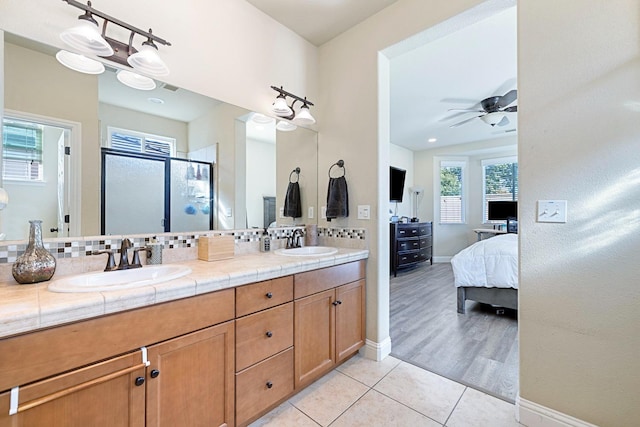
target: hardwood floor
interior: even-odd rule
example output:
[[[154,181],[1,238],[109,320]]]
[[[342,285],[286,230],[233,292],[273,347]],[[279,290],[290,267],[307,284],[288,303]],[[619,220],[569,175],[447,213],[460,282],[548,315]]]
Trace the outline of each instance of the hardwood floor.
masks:
[[[518,389],[518,368],[517,311],[504,308],[504,314],[498,314],[495,307],[467,301],[466,315],[458,314],[456,308],[456,290],[451,265],[447,263],[423,264],[415,268],[398,271],[397,277],[390,277],[390,332],[392,343],[392,356],[513,403]]]

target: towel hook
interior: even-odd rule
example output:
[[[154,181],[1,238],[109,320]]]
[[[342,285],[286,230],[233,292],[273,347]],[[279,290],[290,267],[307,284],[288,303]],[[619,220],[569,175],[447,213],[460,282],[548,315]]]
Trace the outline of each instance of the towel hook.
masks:
[[[289,178],[289,182],[292,183],[291,177],[295,172],[297,176],[297,183],[299,180],[299,175],[301,170],[300,167],[296,167],[290,174]]]
[[[331,179],[331,171],[334,166],[338,166],[338,167],[343,169],[343,175],[341,176],[345,176],[346,174],[346,169],[344,166],[344,160],[338,160],[337,162],[332,165],[331,166],[329,169],[328,174]]]

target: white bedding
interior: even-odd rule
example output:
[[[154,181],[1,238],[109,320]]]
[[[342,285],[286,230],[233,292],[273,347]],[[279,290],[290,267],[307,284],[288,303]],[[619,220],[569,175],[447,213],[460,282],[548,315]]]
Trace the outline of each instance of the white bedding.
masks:
[[[503,234],[477,242],[461,251],[451,259],[456,287],[473,287],[518,288],[518,255],[517,234]]]

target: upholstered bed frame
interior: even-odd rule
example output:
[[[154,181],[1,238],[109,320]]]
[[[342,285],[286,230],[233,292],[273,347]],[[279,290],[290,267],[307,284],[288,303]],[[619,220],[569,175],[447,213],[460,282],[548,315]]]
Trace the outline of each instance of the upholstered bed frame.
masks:
[[[466,300],[472,300],[482,303],[518,310],[518,290],[511,288],[497,288],[475,287],[457,287],[457,312],[461,314],[465,314],[465,310]]]

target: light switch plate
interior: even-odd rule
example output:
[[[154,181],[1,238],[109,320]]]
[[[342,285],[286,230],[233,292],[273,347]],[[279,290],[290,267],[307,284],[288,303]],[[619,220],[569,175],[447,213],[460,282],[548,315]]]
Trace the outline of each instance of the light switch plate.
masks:
[[[226,208],[225,212],[225,216],[228,217],[232,217],[232,208]]]
[[[314,217],[314,208],[315,207],[311,206],[309,207],[308,208],[308,219],[313,219]]]
[[[370,205],[358,205],[358,213],[357,218],[360,219],[365,220],[369,220],[370,218]]]
[[[280,207],[279,210],[279,216],[280,218],[284,218],[284,207]]]
[[[567,222],[567,200],[538,200],[537,222],[563,223]]]
[[[321,217],[322,219],[326,219],[326,206],[322,206],[321,209]]]

